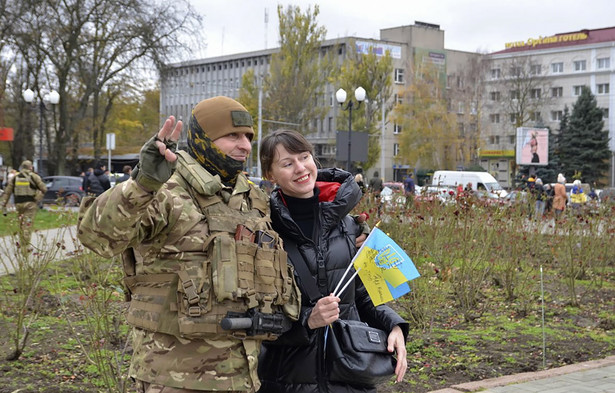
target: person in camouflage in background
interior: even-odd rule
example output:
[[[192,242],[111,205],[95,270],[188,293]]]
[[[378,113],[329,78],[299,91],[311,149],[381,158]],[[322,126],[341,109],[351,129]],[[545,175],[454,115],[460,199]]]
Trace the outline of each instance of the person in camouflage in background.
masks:
[[[27,250],[30,243],[34,220],[37,212],[39,208],[38,203],[42,200],[47,188],[45,184],[37,173],[33,172],[33,163],[29,160],[24,160],[20,166],[20,170],[7,184],[6,190],[0,199],[0,209],[6,216],[6,206],[11,195],[14,195],[14,201],[18,216],[20,229],[19,234],[20,242],[23,252]]]
[[[253,132],[251,115],[237,102],[227,97],[215,97],[200,102],[194,107],[188,129],[188,152],[174,150],[182,128],[182,122],[169,117],[161,129],[141,150],[139,163],[129,179],[95,198],[89,197],[82,202],[77,235],[86,247],[105,257],[121,255],[131,301],[126,316],[133,329],[133,354],[129,373],[137,382],[139,392],[186,392],[221,391],[254,392],[261,386],[256,373],[261,341],[274,339],[288,329],[299,313],[300,295],[278,235],[271,228],[267,196],[248,181],[241,169],[251,150]],[[238,316],[249,324],[240,329],[224,323],[226,317],[233,321]],[[255,328],[257,320],[274,321],[265,328]]]

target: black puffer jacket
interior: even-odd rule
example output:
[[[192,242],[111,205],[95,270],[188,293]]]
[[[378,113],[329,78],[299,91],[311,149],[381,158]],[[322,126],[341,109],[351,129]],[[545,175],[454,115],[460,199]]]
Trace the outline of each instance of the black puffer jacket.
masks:
[[[87,180],[86,187],[85,191],[89,194],[93,194],[98,196],[110,188],[110,181],[108,177],[102,169],[95,169],[93,173],[88,176]]]
[[[355,240],[360,229],[352,217],[347,215],[359,201],[362,193],[350,173],[337,169],[325,169],[318,172],[318,181],[341,183],[333,201],[322,201],[322,196],[326,193],[321,186],[321,200],[315,208],[314,241],[305,237],[291,216],[280,190],[274,190],[271,196],[271,215],[274,229],[281,235],[285,242],[297,244],[305,262],[290,259],[292,264],[307,263],[315,281],[317,277],[318,264],[322,264],[326,273],[326,288],[321,291],[328,295],[332,293],[356,251]],[[265,344],[259,360],[259,376],[262,381],[261,393],[288,392],[370,392],[376,390],[335,384],[327,381],[323,355],[324,335],[325,328],[311,330],[306,323],[312,309],[309,299],[302,286],[302,310],[300,319],[296,322],[291,330],[274,342]],[[340,319],[361,320],[373,326],[389,332],[398,324],[407,336],[408,324],[389,307],[383,305],[375,307],[357,275],[354,285],[350,285],[341,296],[340,309]],[[297,277],[300,286],[302,281]]]

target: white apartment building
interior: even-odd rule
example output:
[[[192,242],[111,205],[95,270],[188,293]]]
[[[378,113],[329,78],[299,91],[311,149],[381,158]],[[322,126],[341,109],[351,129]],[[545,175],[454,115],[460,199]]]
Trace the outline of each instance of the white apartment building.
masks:
[[[168,65],[168,71],[161,76],[161,95],[160,110],[163,117],[174,115],[179,119],[185,120],[189,119],[192,107],[202,99],[220,95],[238,98],[243,74],[249,70],[254,70],[256,75],[264,75],[268,72],[271,56],[278,48],[271,49],[189,61]],[[412,71],[416,65],[427,62],[437,65],[448,77],[442,79],[451,80],[451,74],[463,69],[463,63],[470,57],[478,57],[478,54],[444,49],[444,31],[437,25],[419,22],[412,25],[382,29],[379,40],[351,37],[346,37],[325,41],[322,45],[322,51],[336,51],[340,65],[345,58],[347,51],[352,50],[365,54],[371,46],[377,52],[384,53],[389,50],[393,59],[393,69],[391,77],[393,82],[393,95],[388,99],[391,108],[412,81]],[[328,112],[323,119],[314,119],[313,127],[314,131],[306,136],[314,144],[316,156],[323,165],[345,167],[345,160],[336,161],[336,130],[347,130],[346,124],[336,124],[336,120],[341,109],[335,100],[335,96],[338,86],[325,86],[324,97],[318,97],[318,102],[329,107]],[[403,130],[387,118],[382,126],[383,131],[379,139],[383,156],[377,165],[365,173],[369,179],[378,170],[379,176],[387,180],[401,180],[407,171],[415,170],[400,154],[398,138]],[[254,147],[251,165],[255,165],[256,149]],[[476,128],[475,124],[466,128]],[[357,130],[353,129],[353,135]]]
[[[502,102],[511,99],[520,99],[518,90],[506,90],[506,78],[513,78],[520,73],[539,82],[529,88],[529,98],[539,104],[531,109],[529,120],[522,126],[547,126],[555,131],[559,130],[559,123],[566,105],[571,112],[583,85],[588,86],[597,99],[598,106],[604,109],[604,130],[609,130],[611,151],[615,151],[615,97],[611,91],[615,85],[615,27],[608,28],[562,33],[546,37],[529,38],[524,41],[506,43],[506,49],[488,55],[489,59],[481,115],[481,130],[484,143],[480,155],[481,166],[493,174],[503,186],[510,186],[512,182],[512,170],[515,159],[515,114],[507,112]],[[609,177],[610,186],[615,184],[614,161],[612,156]]]

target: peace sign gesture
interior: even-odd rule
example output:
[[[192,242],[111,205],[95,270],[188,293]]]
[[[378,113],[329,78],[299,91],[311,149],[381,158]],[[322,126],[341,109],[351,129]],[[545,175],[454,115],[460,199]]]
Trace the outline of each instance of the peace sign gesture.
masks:
[[[169,116],[155,138],[155,143],[158,148],[160,155],[164,156],[165,160],[172,163],[176,161],[177,157],[174,151],[182,129],[183,124],[182,121],[175,122],[175,116]],[[173,148],[169,148],[171,145]]]
[[[138,165],[133,172],[132,176],[142,188],[150,192],[157,191],[171,176],[175,169],[177,158],[175,151],[181,130],[183,125],[182,121],[175,121],[175,116],[169,116],[158,133],[147,142],[142,148],[140,154],[140,160]]]

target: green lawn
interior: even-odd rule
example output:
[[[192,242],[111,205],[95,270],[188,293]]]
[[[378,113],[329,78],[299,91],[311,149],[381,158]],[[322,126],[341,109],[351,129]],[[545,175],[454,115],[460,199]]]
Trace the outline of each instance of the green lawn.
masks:
[[[35,230],[54,228],[69,225],[76,225],[77,221],[77,212],[63,210],[47,211],[49,210],[40,209],[36,214],[34,226]],[[17,212],[13,211],[7,213],[7,216],[0,215],[0,236],[5,236],[16,232],[18,228]]]

